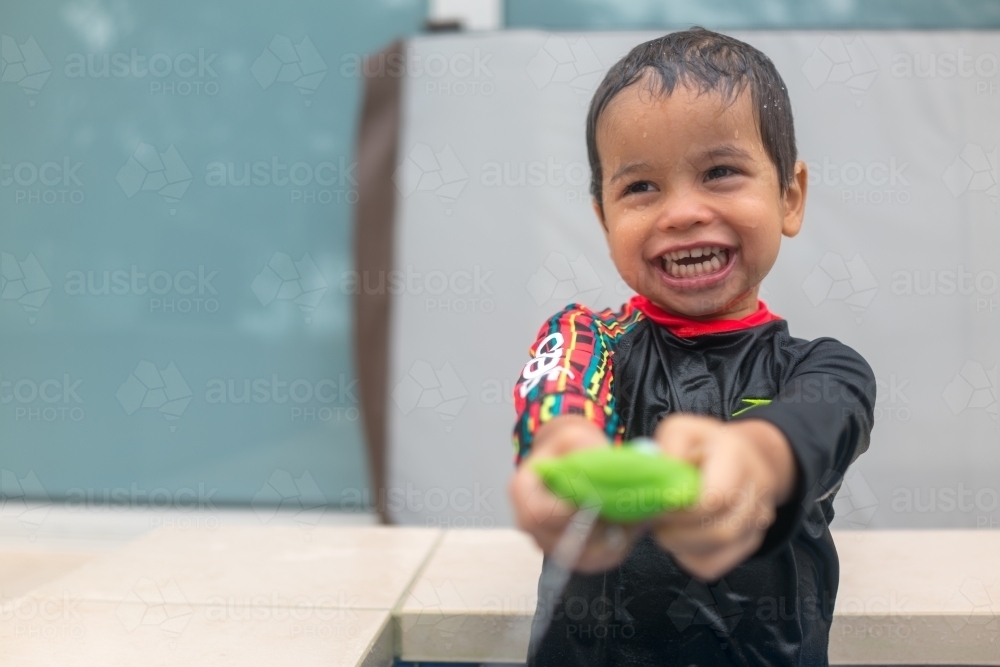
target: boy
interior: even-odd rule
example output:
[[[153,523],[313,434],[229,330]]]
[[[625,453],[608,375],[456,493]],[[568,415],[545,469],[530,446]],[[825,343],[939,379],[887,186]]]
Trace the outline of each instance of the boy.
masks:
[[[661,515],[639,526],[610,526],[599,522],[548,623],[536,615],[533,640],[541,639],[533,665],[827,665],[828,636],[839,576],[837,554],[828,528],[835,491],[848,467],[868,447],[875,399],[873,371],[858,353],[830,337],[807,341],[789,336],[787,323],[758,300],[759,285],[776,260],[781,238],[799,233],[808,185],[805,163],[797,161],[791,108],[784,84],[768,57],[743,42],[696,27],[639,45],[611,69],[594,95],[586,123],[593,201],[618,272],[637,295],[619,310],[594,311],[573,303],[544,324],[513,394],[518,415],[514,433],[517,468],[509,487],[518,523],[549,554],[575,510],[548,492],[526,462],[587,447],[615,445],[639,436],[653,437],[663,452],[695,463],[702,471],[702,494],[696,507]]]

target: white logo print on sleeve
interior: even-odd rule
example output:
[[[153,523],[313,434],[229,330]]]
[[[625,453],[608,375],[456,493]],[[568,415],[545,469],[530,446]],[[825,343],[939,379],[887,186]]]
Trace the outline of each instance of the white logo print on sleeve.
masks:
[[[524,397],[545,377],[550,380],[556,380],[561,372],[571,378],[575,377],[571,371],[558,365],[563,356],[564,337],[560,332],[555,332],[546,337],[539,345],[534,356],[524,367],[522,374],[523,381],[520,387],[520,396]]]

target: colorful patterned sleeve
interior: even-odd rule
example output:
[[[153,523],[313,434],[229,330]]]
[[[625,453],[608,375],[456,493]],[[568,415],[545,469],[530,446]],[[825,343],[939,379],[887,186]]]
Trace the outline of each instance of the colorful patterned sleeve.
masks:
[[[531,357],[514,387],[514,401],[517,417],[513,435],[515,464],[519,464],[530,452],[534,434],[542,424],[560,415],[575,414],[584,416],[603,429],[611,441],[620,442],[624,426],[614,408],[611,338],[601,317],[580,304],[571,304],[541,327],[536,341],[529,351]]]

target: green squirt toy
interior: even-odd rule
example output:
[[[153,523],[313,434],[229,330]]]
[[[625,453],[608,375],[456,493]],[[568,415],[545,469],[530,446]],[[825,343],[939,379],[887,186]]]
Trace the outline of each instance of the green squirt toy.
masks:
[[[564,456],[534,461],[532,466],[546,485],[556,496],[569,501],[578,507],[600,505],[599,516],[607,520],[620,523],[636,523],[666,511],[675,510],[694,505],[700,495],[701,476],[698,468],[682,460],[663,454],[650,438],[637,438],[619,447],[597,447],[580,450]]]

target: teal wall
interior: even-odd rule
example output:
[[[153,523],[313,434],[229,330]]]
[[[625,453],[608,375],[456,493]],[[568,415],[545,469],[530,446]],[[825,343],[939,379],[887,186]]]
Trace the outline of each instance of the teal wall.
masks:
[[[508,28],[537,27],[553,30],[601,30],[683,28],[696,24],[715,29],[978,29],[1000,27],[1000,4],[994,0],[808,0],[705,0],[677,2],[666,0],[505,0],[505,20]]]
[[[120,504],[152,498],[156,506],[192,504],[199,494],[213,504],[299,502],[336,504],[367,484],[350,347],[350,296],[340,288],[351,266],[351,203],[355,197],[352,153],[362,85],[351,63],[397,37],[420,29],[427,7],[421,0],[346,2],[57,2],[8,0],[0,4],[3,68],[0,84],[0,401],[0,492],[81,502],[88,494]]]

